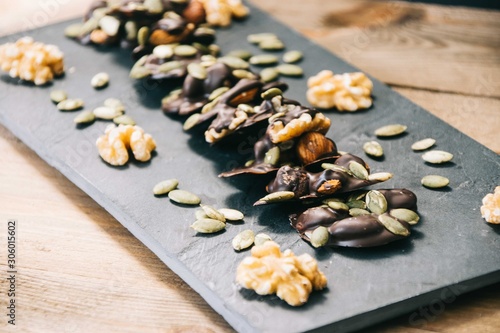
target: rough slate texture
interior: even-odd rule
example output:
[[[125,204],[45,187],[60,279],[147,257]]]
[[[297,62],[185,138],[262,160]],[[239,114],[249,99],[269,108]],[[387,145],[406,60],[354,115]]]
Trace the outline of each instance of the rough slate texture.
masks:
[[[421,219],[409,239],[377,249],[329,249],[315,250],[299,239],[288,223],[287,215],[291,207],[277,206],[253,208],[251,204],[264,194],[265,181],[249,177],[226,180],[217,178],[217,174],[245,161],[254,138],[240,146],[239,153],[220,147],[208,147],[201,135],[193,136],[182,131],[180,122],[166,117],[159,111],[160,100],[171,87],[147,82],[134,82],[127,77],[132,62],[126,50],[85,47],[64,38],[61,33],[67,22],[41,29],[32,34],[37,40],[57,44],[65,54],[67,67],[76,69],[49,87],[36,87],[13,80],[2,74],[0,82],[0,120],[38,154],[96,200],[198,292],[238,331],[289,332],[322,329],[345,331],[361,328],[447,297],[452,293],[463,293],[500,280],[500,229],[485,223],[480,217],[479,208],[482,197],[500,183],[500,157],[444,123],[378,82],[374,85],[375,107],[369,111],[350,114],[329,113],[333,126],[328,136],[336,141],[339,149],[365,157],[361,149],[362,143],[373,138],[373,130],[389,123],[408,124],[408,135],[393,140],[380,140],[386,152],[384,161],[368,160],[373,172],[389,171],[395,174],[394,179],[377,188],[407,187],[418,195]],[[309,253],[316,257],[329,280],[328,289],[312,295],[308,304],[299,308],[291,308],[274,296],[260,297],[250,291],[239,290],[233,281],[237,264],[249,253],[234,253],[229,242],[237,233],[246,228],[269,233],[284,248],[291,248],[296,254]],[[94,143],[108,123],[99,122],[77,131],[72,123],[75,113],[60,113],[50,101],[48,95],[53,88],[66,89],[70,96],[84,98],[87,108],[97,107],[106,97],[118,97],[126,103],[127,111],[158,143],[157,153],[150,163],[131,163],[121,168],[110,167],[99,159]],[[260,52],[244,40],[249,33],[275,31],[290,49],[303,49],[307,55],[301,64],[307,77],[327,67],[337,72],[352,71],[352,67],[253,8],[251,19],[218,32],[218,44],[226,51],[239,47]],[[154,198],[150,190],[158,181],[173,177],[180,179],[180,187],[200,194],[205,204],[239,209],[246,213],[245,224],[228,225],[226,231],[219,235],[199,237],[188,227],[194,220],[194,209],[171,204],[167,198]],[[452,152],[455,156],[453,163],[440,167],[426,165],[417,153],[411,152],[410,143],[430,136],[437,140],[437,148]],[[425,189],[419,184],[422,176],[438,173],[451,179],[450,189],[436,191]],[[92,90],[89,83],[92,76],[99,71],[107,71],[111,76],[111,86],[101,91]],[[291,86],[287,96],[305,102],[306,79],[287,79]],[[5,36],[0,42],[13,39]]]

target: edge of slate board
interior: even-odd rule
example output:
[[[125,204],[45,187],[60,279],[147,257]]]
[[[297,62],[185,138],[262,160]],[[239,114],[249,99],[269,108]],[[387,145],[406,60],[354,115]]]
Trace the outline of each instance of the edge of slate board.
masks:
[[[220,298],[204,284],[200,283],[198,278],[176,257],[168,253],[134,221],[121,211],[120,207],[95,187],[90,184],[82,175],[73,170],[61,160],[52,158],[49,152],[39,143],[37,139],[24,129],[11,122],[0,112],[0,120],[20,139],[50,165],[58,170],[102,206],[122,224],[197,292],[204,298],[211,307],[225,318],[232,326],[240,331],[256,332],[259,330],[248,323],[245,317],[232,311],[225,306],[224,301]],[[362,328],[410,311],[421,306],[430,304],[437,299],[442,299],[441,295],[444,290],[455,288],[451,285],[446,287],[441,287],[429,292],[415,296],[408,300],[393,304],[321,327],[312,331],[319,331],[335,329],[339,332],[349,331]],[[500,281],[500,271],[497,267],[497,271],[465,281],[457,283],[460,288],[459,293],[471,291],[480,287]],[[322,47],[306,39],[293,29],[285,26],[270,16],[251,5],[252,13],[259,12],[278,25],[290,30],[299,38],[329,53]],[[450,126],[456,132],[463,134]],[[60,22],[53,25],[65,24]],[[396,91],[392,93],[399,95]]]

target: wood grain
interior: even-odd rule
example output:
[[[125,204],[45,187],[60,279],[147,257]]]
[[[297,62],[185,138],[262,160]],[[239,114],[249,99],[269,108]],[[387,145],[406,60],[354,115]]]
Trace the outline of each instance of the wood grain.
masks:
[[[29,332],[224,332],[233,330],[199,296],[120,224],[84,193],[42,160],[7,130],[0,125],[0,221],[17,218],[19,239],[18,330]],[[284,2],[252,1],[278,18],[382,81],[395,86],[397,91],[495,151],[500,152],[500,129],[499,33],[500,12],[391,2],[298,0]],[[496,332],[500,330],[500,283],[459,297],[442,311],[416,324],[408,314],[370,328],[363,332]],[[2,3],[0,15],[0,34],[12,33],[33,24],[42,24],[80,15],[91,0],[77,1],[50,0],[42,1],[20,0]],[[6,271],[4,256],[1,251],[0,272]],[[10,331],[5,321],[0,320],[0,331]],[[51,11],[47,3],[61,4]],[[5,280],[0,278],[2,294],[5,289]],[[48,16],[48,21],[34,18]],[[2,296],[0,303],[2,309],[5,304]]]

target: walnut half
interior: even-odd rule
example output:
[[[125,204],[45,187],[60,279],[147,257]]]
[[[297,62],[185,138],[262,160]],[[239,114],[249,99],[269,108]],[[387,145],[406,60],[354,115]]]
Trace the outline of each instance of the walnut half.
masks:
[[[320,290],[326,287],[327,281],[326,277],[318,268],[317,261],[308,254],[303,254],[299,256],[295,256],[291,250],[286,250],[281,252],[278,244],[272,241],[268,241],[259,246],[253,247],[251,251],[252,256],[244,258],[237,268],[236,281],[245,288],[252,289],[259,295],[267,295],[276,293],[277,296],[285,301],[292,306],[298,306],[306,303],[312,290]]]

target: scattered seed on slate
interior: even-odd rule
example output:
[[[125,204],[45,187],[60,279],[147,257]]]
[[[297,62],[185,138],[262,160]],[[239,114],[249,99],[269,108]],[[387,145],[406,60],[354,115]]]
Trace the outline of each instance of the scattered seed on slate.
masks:
[[[303,59],[303,54],[301,51],[293,50],[292,50],[287,52],[283,55],[282,60],[286,63],[295,63]]]
[[[302,68],[296,65],[292,64],[282,64],[276,67],[276,68],[279,74],[286,76],[298,77],[303,75],[303,72]]]
[[[268,241],[272,241],[272,238],[268,235],[264,233],[258,233],[255,237],[254,242],[255,246],[259,246]]]
[[[281,191],[277,192],[274,192],[267,195],[257,201],[254,205],[255,206],[261,205],[266,203],[277,202],[287,201],[292,199],[295,197],[295,193],[291,191]]]
[[[232,245],[234,249],[234,250],[238,251],[243,250],[248,248],[254,244],[255,236],[254,232],[252,230],[248,229],[241,232],[234,237],[232,241]]]
[[[103,88],[108,85],[110,79],[108,74],[104,72],[100,72],[93,76],[91,80],[91,86],[96,89],[100,89]]]
[[[416,142],[412,144],[411,149],[415,151],[418,151],[425,150],[431,147],[435,144],[436,140],[431,138],[427,138]]]
[[[88,110],[85,110],[78,114],[74,119],[74,123],[79,124],[85,124],[93,122],[95,120],[95,116],[92,111]]]
[[[72,111],[80,109],[84,106],[84,103],[82,99],[65,99],[57,104],[57,108],[61,111]]]
[[[440,164],[448,162],[452,160],[454,155],[450,153],[445,151],[437,150],[432,150],[423,154],[422,157],[423,160],[429,163],[436,164]]]
[[[125,111],[125,107],[122,102],[118,99],[114,98],[107,98],[104,102],[103,104],[104,106],[112,108],[120,112],[124,112]]]
[[[265,82],[266,83],[274,81],[278,78],[279,74],[277,70],[274,68],[264,68],[260,73],[261,81]]]
[[[179,183],[177,179],[167,179],[169,180],[165,180],[158,183],[154,186],[153,191],[154,195],[164,195],[177,188],[178,184]]]
[[[208,218],[208,217],[203,209],[199,209],[195,211],[195,216],[197,220]]]
[[[271,88],[265,91],[261,94],[261,98],[265,100],[271,100],[273,97],[278,96],[283,94],[282,90],[281,90],[278,88]]]
[[[392,125],[387,125],[379,128],[375,131],[375,135],[379,137],[390,137],[399,135],[406,131],[407,127],[407,126],[399,124],[390,124]]]
[[[347,201],[346,203],[349,208],[359,208],[364,209],[366,208],[366,204],[365,201],[361,200],[349,200],[351,201]]]
[[[378,221],[389,231],[394,234],[402,236],[408,236],[410,233],[408,229],[403,226],[400,222],[390,216],[386,213],[385,213],[378,216]]]
[[[319,226],[319,227],[315,229],[312,233],[310,237],[311,245],[316,248],[318,248],[326,245],[328,242],[330,236],[327,228],[323,226]]]
[[[445,177],[437,175],[428,175],[424,177],[423,177],[421,181],[422,185],[428,188],[441,188],[445,187],[449,185],[449,179]]]
[[[265,153],[264,162],[265,163],[273,165],[277,165],[278,162],[280,157],[280,151],[279,147],[275,146]]]
[[[250,64],[246,61],[240,58],[232,56],[224,56],[219,58],[216,60],[232,68],[233,69],[248,69]]]
[[[121,115],[114,118],[113,117],[113,122],[118,125],[136,125],[136,123],[134,119],[127,115]]]
[[[256,34],[251,34],[247,36],[247,41],[250,43],[254,44],[258,44],[264,40],[269,39],[278,39],[278,37],[276,34],[272,33],[258,33]]]
[[[196,195],[192,193],[185,190],[180,190],[176,189],[169,192],[168,195],[169,199],[176,202],[181,204],[192,205],[199,205],[201,201],[201,199]]]
[[[202,209],[208,217],[214,219],[224,222],[226,221],[225,217],[223,214],[213,207],[208,205],[200,205]]]
[[[106,34],[107,35],[112,37],[117,35],[118,32],[121,24],[120,20],[112,16],[107,15],[102,17],[99,21],[99,25],[100,27]]]
[[[207,218],[203,219],[200,219],[194,222],[191,226],[194,230],[200,233],[215,233],[225,229],[226,224],[225,223],[218,220]]]
[[[258,66],[266,66],[273,65],[279,62],[279,60],[277,56],[269,54],[258,54],[260,55],[255,55],[250,58],[249,61],[250,64]]]
[[[377,142],[375,141],[368,141],[370,142],[366,142],[363,146],[363,149],[366,154],[370,156],[376,157],[380,157],[384,154],[382,146]]]
[[[231,50],[227,55],[229,56],[236,57],[240,58],[244,60],[248,60],[252,55],[252,53],[246,50]]]
[[[122,115],[122,112],[114,108],[105,106],[101,106],[94,109],[93,112],[96,117],[97,118],[105,120],[112,120],[117,117]]]
[[[52,90],[50,94],[50,98],[52,102],[57,104],[67,99],[67,93],[63,90]]]
[[[226,220],[231,221],[239,221],[244,219],[244,214],[241,212],[235,209],[226,208],[222,208],[218,210],[224,216]]]
[[[83,24],[81,23],[76,23],[70,25],[65,28],[64,33],[66,37],[73,38],[79,37],[82,29]]]
[[[384,172],[380,172],[378,173],[374,173],[369,175],[368,178],[369,181],[378,181],[383,182],[388,180],[392,178],[393,176],[393,174],[392,173]]]
[[[403,208],[399,208],[395,209],[391,209],[389,212],[390,215],[398,219],[406,222],[411,225],[413,225],[417,224],[420,218],[418,214],[415,212],[409,209]]]
[[[267,51],[278,51],[282,50],[286,47],[285,46],[283,42],[277,38],[268,38],[261,41],[260,41],[258,45],[260,49]]]

